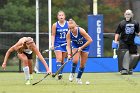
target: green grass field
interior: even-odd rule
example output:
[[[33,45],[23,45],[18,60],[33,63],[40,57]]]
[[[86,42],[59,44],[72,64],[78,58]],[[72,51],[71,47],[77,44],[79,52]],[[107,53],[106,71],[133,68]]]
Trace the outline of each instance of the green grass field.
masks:
[[[51,78],[51,76],[48,77],[43,81],[38,84],[33,86],[31,85],[25,85],[24,76],[24,74],[22,73],[9,73],[5,72],[7,73],[0,73],[0,93],[138,93],[140,88],[140,73],[138,72],[136,72],[132,75],[123,76],[118,73],[84,73],[82,78],[83,84],[81,85],[76,84],[76,82],[69,82],[68,79],[69,74],[65,73],[63,79],[64,80],[59,80]],[[34,74],[34,80],[30,81],[33,83],[41,79],[42,79],[45,74]],[[90,82],[90,85],[86,85],[85,82],[88,81]]]

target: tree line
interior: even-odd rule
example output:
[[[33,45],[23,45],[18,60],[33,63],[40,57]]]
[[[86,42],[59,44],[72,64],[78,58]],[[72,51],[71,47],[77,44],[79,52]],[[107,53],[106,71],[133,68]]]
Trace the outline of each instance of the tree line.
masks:
[[[35,14],[36,0],[0,0],[0,32],[35,32]],[[51,0],[52,2],[52,11],[51,15],[52,19],[52,23],[56,21],[57,21],[57,13],[59,10],[63,10],[66,14],[66,19],[72,18],[76,21],[79,26],[81,26],[87,30],[88,26],[87,25],[87,15],[92,14],[93,6],[93,0]],[[122,10],[120,7],[116,8],[111,8],[111,6],[107,5],[107,3],[102,0],[98,0],[98,13],[104,15],[104,20],[105,32],[112,32],[116,24],[120,19],[121,18]],[[39,20],[40,32],[47,32],[48,30],[48,0],[39,0]]]

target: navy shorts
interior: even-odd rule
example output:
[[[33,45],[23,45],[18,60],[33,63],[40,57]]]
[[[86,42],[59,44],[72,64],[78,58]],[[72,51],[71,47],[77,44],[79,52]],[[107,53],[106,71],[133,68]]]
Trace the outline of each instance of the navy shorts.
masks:
[[[23,52],[27,57],[28,59],[32,59],[32,55],[33,53],[30,54]]]

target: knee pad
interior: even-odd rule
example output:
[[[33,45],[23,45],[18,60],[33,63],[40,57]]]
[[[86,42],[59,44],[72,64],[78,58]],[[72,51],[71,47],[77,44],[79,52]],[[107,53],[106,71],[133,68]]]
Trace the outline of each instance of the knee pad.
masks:
[[[138,53],[136,54],[131,54],[130,57],[130,64],[129,69],[135,69],[138,63],[140,58],[140,54]]]
[[[118,52],[118,70],[121,71],[124,67],[123,66],[123,62],[124,64],[126,60],[128,63],[129,59],[129,53],[128,49],[119,49]]]
[[[125,70],[129,71],[130,61],[130,56],[129,51],[126,51],[126,52],[123,58],[122,65],[123,68],[121,69],[127,69]]]

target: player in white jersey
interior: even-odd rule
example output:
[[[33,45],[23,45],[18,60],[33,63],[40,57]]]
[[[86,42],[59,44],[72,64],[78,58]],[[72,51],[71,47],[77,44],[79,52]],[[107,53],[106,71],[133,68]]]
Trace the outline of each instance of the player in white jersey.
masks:
[[[33,38],[29,37],[24,37],[20,39],[19,40],[17,43],[10,47],[6,53],[2,66],[3,69],[5,70],[7,62],[9,57],[12,52],[17,51],[17,55],[20,60],[22,61],[23,65],[23,69],[25,76],[26,83],[24,84],[29,85],[30,83],[30,77],[29,70],[29,66],[28,62],[29,62],[28,58],[30,57],[31,59],[31,55],[24,52],[27,52],[28,49],[28,53],[31,53],[33,51],[38,57],[41,61],[45,67],[47,72],[48,73],[52,74],[51,73],[47,64],[45,60],[39,51],[35,44],[33,40]],[[29,51],[30,49],[31,51]]]

